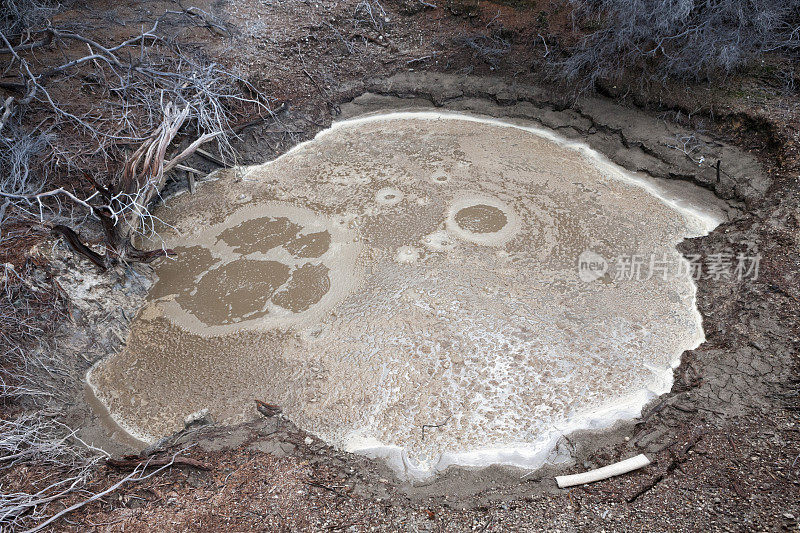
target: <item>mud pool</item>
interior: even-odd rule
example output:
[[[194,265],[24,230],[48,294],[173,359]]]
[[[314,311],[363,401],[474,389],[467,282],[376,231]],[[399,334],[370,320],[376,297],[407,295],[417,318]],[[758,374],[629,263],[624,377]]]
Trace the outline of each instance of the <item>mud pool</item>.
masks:
[[[402,111],[343,121],[270,163],[221,174],[217,180],[169,201],[159,212],[163,244],[180,252],[176,261],[164,261],[155,269],[159,279],[133,325],[124,350],[93,367],[86,380],[114,420],[132,435],[147,442],[181,428],[185,416],[207,407],[216,421],[234,423],[255,417],[254,398],[278,405],[300,427],[343,449],[386,459],[402,478],[423,479],[450,465],[507,464],[531,468],[565,459],[553,450],[559,437],[577,429],[605,427],[638,414],[646,401],[669,390],[681,353],[704,341],[688,264],[674,248],[682,239],[707,234],[723,215],[703,196],[677,194],[642,176],[630,175],[585,146],[563,140],[553,132],[465,115]],[[642,273],[621,272],[622,257],[644,257]],[[593,265],[588,275],[578,259]],[[659,273],[647,271],[658,262]]]

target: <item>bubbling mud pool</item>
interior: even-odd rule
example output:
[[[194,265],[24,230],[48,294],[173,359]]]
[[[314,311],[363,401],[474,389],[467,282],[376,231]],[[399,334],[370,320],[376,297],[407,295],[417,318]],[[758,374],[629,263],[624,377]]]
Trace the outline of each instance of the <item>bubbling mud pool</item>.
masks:
[[[397,112],[341,122],[272,162],[243,169],[202,186],[196,194],[175,197],[157,214],[165,222],[161,235],[180,255],[155,267],[159,279],[134,323],[125,349],[92,368],[86,380],[118,424],[146,442],[181,428],[184,416],[207,407],[217,421],[233,423],[254,417],[254,398],[280,405],[293,422],[339,448],[386,459],[402,478],[424,479],[452,464],[479,466],[498,463],[534,468],[555,459],[554,447],[560,436],[578,429],[606,427],[618,420],[637,416],[646,401],[669,390],[682,351],[697,347],[704,339],[691,278],[677,275],[615,275],[612,257],[651,257],[678,270],[687,266],[675,247],[682,239],[707,234],[721,219],[709,204],[669,195],[644,178],[628,174],[583,145],[565,141],[552,132],[469,116],[434,112]],[[587,252],[597,265],[589,278],[579,272],[579,257]]]

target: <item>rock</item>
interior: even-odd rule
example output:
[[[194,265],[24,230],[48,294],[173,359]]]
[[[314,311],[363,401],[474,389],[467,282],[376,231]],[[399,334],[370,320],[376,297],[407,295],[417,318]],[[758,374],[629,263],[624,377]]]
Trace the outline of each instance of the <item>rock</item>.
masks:
[[[187,416],[184,420],[184,427],[187,429],[194,427],[202,426],[212,424],[213,420],[211,416],[208,408],[204,408]]]
[[[404,15],[414,15],[420,12],[426,8],[424,4],[418,0],[403,0],[400,2],[399,9],[400,13]]]

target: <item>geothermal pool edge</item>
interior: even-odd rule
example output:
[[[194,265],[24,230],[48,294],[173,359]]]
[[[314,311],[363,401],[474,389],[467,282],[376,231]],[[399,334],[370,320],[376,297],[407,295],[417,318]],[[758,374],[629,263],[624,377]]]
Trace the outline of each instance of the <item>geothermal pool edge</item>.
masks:
[[[419,481],[427,479],[449,466],[485,467],[491,464],[502,464],[524,468],[537,468],[543,465],[562,436],[586,429],[603,429],[623,420],[630,420],[638,416],[646,403],[669,390],[672,384],[671,372],[680,362],[680,354],[677,354],[657,390],[640,392],[618,400],[609,405],[582,414],[568,427],[563,428],[555,435],[542,436],[536,443],[523,444],[509,448],[474,450],[466,452],[445,453],[432,468],[421,469],[410,466],[402,449],[374,442],[367,444],[350,439],[345,449],[388,460],[399,474]],[[313,139],[297,145],[278,158],[264,164],[233,170],[245,179],[250,175],[266,168],[284,158],[288,157],[341,128],[355,125],[392,120],[419,119],[427,121],[463,121],[517,129],[544,138],[579,154],[581,158],[590,160],[592,164],[615,179],[634,184],[674,209],[705,220],[705,234],[721,221],[711,215],[677,202],[674,197],[665,196],[654,183],[640,176],[635,176],[621,169],[584,143],[567,139],[547,129],[515,124],[492,118],[479,117],[456,112],[426,111],[406,111],[374,112],[369,115],[336,122],[328,129],[321,131]],[[112,418],[136,438],[149,437],[132,428],[126,421],[112,414]],[[90,387],[94,390],[90,372],[86,377]],[[702,335],[691,349],[700,345],[703,340]],[[696,301],[696,286],[692,295],[692,301]],[[695,307],[694,313],[701,318]],[[153,440],[153,435],[146,440]]]
[[[376,112],[375,106],[392,110],[392,106],[401,108],[414,107],[419,105],[430,106],[431,102],[428,98],[425,91],[421,91],[422,97],[408,98],[396,98],[396,94],[401,93],[407,96],[417,94],[418,87],[399,88],[396,79],[385,90],[374,85],[370,88],[376,93],[387,91],[384,96],[373,94],[360,97],[353,102],[342,106],[345,115],[349,113],[363,114]],[[623,429],[624,425],[600,432],[592,432],[587,436],[576,435],[571,441],[579,445],[577,449],[572,450],[573,459],[577,459],[597,446],[601,445],[609,440],[622,442],[622,438],[629,430]],[[448,103],[447,107],[456,112],[465,111],[482,114],[488,109],[502,119],[504,113],[510,110],[509,106],[499,106],[494,102],[492,96],[487,96],[480,104],[481,109],[475,110],[475,102],[471,102],[466,110],[462,102],[465,98],[457,97]],[[460,478],[462,474],[450,473],[443,473],[437,477],[445,486],[454,479]],[[732,202],[731,213],[739,213],[742,208],[744,198]],[[496,469],[490,466],[485,475],[496,476],[500,479],[506,476]],[[96,438],[95,442],[102,443],[105,438],[96,430],[91,434]],[[516,120],[520,118],[518,109],[507,120]],[[107,442],[110,449],[120,449],[117,443]],[[412,80],[413,84],[409,82],[410,85],[417,84],[417,80]],[[574,136],[574,130],[569,130],[569,134]],[[126,331],[126,326],[122,324],[122,331]],[[547,467],[542,471],[549,471],[551,467]],[[474,100],[478,100],[482,97],[476,96]],[[484,94],[490,95],[490,92],[484,91]],[[93,416],[89,415],[87,419],[91,420]],[[435,482],[434,487],[441,485]],[[530,119],[537,120],[534,115]],[[753,164],[745,163],[745,167]],[[476,85],[481,86],[482,81]],[[136,301],[131,304],[136,306]],[[102,323],[97,325],[102,328]]]

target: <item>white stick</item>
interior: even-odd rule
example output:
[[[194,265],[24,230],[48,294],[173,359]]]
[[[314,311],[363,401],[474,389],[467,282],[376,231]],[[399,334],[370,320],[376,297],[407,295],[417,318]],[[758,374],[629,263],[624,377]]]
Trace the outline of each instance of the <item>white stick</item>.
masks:
[[[617,463],[583,473],[563,476],[558,476],[555,478],[559,488],[564,488],[576,485],[590,483],[626,473],[643,467],[649,465],[651,461],[645,455],[641,454]]]

